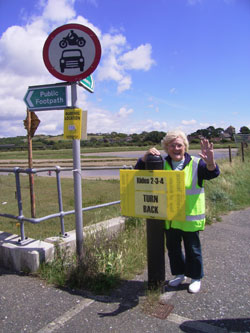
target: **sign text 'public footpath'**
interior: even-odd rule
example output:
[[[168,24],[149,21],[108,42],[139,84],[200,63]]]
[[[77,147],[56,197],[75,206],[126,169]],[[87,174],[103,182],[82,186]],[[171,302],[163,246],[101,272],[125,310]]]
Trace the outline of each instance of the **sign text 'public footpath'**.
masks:
[[[37,86],[29,87],[24,99],[28,109],[31,111],[47,110],[60,109],[65,109],[67,106],[67,85],[46,85],[44,86]]]
[[[174,220],[185,221],[185,188],[184,173],[180,171],[140,170],[120,170],[120,187],[121,199],[122,215],[153,219]]]

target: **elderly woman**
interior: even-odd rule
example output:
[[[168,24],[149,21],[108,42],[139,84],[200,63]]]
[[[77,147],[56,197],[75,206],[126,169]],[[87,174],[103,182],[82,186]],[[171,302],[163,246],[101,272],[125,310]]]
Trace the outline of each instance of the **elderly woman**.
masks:
[[[170,264],[171,272],[175,277],[168,282],[169,286],[175,287],[185,281],[187,276],[192,279],[188,289],[190,293],[195,293],[199,292],[203,275],[203,267],[201,245],[198,232],[205,229],[205,207],[204,180],[209,180],[218,176],[220,172],[218,166],[215,162],[214,157],[213,144],[206,139],[201,140],[201,149],[200,158],[188,155],[188,141],[186,135],[181,131],[177,131],[168,132],[162,141],[162,147],[167,154],[164,165],[164,170],[184,170],[185,174],[186,202],[186,221],[165,221],[166,242]],[[144,156],[137,161],[135,169],[145,169],[145,163],[148,154],[160,155],[160,152],[155,148],[151,148],[146,152]],[[185,257],[182,250],[182,240],[184,244]]]

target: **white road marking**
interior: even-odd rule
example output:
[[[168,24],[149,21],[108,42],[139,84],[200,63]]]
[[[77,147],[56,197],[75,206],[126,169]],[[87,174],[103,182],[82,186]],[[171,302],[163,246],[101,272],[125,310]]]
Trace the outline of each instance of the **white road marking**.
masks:
[[[207,323],[187,318],[171,313],[167,318],[168,321],[181,325],[206,333],[226,333],[228,332],[227,329],[222,328],[214,326],[214,325],[207,324]]]
[[[84,299],[84,300],[60,316],[38,331],[36,332],[39,333],[50,333],[58,329],[63,326],[66,322],[73,318],[73,317],[79,313],[85,308],[92,304],[92,303],[96,301],[89,299]]]

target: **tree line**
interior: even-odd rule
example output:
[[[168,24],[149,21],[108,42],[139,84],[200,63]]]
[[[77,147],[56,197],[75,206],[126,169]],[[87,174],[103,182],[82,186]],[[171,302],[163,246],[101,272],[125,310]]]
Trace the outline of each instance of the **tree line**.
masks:
[[[135,133],[131,134],[127,134],[115,132],[107,133],[88,133],[88,140],[81,140],[81,147],[101,147],[124,146],[149,146],[159,144],[166,133],[162,131],[154,131],[148,132],[144,131],[139,134]],[[203,137],[215,142],[223,142],[234,141],[235,128],[231,126],[226,129],[210,126],[204,129],[200,129],[188,135],[190,143],[198,143],[201,137]],[[63,135],[58,136],[44,135],[38,135],[33,138],[33,149],[50,149],[55,150],[72,148],[72,140],[63,140]],[[18,136],[16,137],[0,138],[0,147],[1,151],[21,149],[27,149],[27,136]],[[239,133],[242,134],[250,134],[250,129],[246,126],[241,126]]]

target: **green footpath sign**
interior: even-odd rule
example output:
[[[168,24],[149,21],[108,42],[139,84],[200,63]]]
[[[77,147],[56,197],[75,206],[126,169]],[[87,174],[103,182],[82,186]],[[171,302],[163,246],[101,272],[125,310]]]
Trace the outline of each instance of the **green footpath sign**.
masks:
[[[45,86],[35,86],[29,87],[27,92],[24,98],[24,102],[26,103],[27,107],[30,111],[49,110],[60,109],[65,109],[67,106],[67,85],[47,85]]]
[[[79,81],[79,85],[87,90],[92,93],[94,92],[94,82],[91,74],[90,76],[89,76],[84,79]]]

